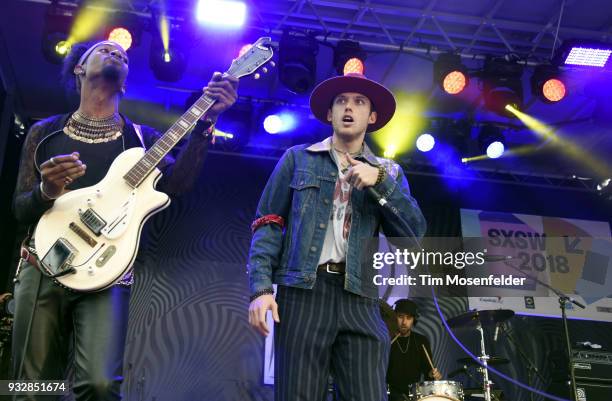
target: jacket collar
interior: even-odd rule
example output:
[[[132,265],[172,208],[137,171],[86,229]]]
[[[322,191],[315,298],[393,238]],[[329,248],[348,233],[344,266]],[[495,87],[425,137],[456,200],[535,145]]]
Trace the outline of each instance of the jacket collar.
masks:
[[[321,141],[313,144],[306,148],[307,151],[314,152],[331,152],[332,148],[332,138],[331,136]],[[369,148],[365,142],[363,144],[363,153],[357,158],[363,158],[369,163],[375,166],[381,165],[378,159]]]

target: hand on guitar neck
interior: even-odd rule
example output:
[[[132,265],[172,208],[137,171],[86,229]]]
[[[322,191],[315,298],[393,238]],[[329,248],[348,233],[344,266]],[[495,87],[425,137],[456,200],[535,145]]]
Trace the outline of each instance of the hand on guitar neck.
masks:
[[[68,191],[65,187],[86,173],[86,166],[79,158],[79,152],[73,152],[72,154],[55,156],[44,162],[40,167],[42,182],[41,186],[43,197],[54,199],[62,195]]]

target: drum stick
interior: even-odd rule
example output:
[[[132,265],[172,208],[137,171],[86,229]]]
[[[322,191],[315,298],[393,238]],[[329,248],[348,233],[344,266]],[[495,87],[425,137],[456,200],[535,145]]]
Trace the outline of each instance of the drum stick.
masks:
[[[430,357],[428,352],[424,344],[422,344],[422,347],[424,351],[426,357],[433,371],[435,368]]]
[[[390,344],[393,344],[397,339],[397,337],[398,339],[400,335],[399,333],[392,339]]]

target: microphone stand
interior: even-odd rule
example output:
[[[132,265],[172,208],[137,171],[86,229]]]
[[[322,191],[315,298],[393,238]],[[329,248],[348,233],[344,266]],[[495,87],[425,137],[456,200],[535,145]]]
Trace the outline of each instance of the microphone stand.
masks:
[[[537,367],[529,357],[525,353],[523,349],[514,337],[511,330],[507,330],[502,322],[499,327],[513,345],[518,352],[521,358],[527,365],[528,386],[531,387],[532,385],[532,379],[533,371],[538,376],[543,383],[546,381],[539,371]],[[530,400],[533,401],[534,393],[530,391]]]
[[[561,313],[564,332],[566,351],[568,359],[568,365],[570,380],[571,395],[570,399],[573,401],[577,401],[577,389],[574,368],[572,350],[566,311],[566,306],[568,302],[573,304],[582,309],[585,309],[584,305],[561,291],[542,281],[536,277],[531,276],[510,263],[509,259],[513,259],[513,257],[508,257],[504,264],[528,278],[550,290],[558,296]]]

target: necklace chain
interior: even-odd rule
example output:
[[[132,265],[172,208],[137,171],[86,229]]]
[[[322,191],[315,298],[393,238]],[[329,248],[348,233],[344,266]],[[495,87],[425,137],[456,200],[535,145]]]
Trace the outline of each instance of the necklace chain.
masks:
[[[408,336],[408,340],[407,345],[405,351],[402,347],[399,341],[397,341],[397,344],[402,354],[406,354],[408,352],[410,345],[411,340],[411,336]]]
[[[101,118],[94,118],[83,114],[78,110],[69,118],[63,131],[71,138],[82,142],[93,143],[107,142],[115,140],[121,136],[121,119],[120,115],[116,113],[110,116]]]

